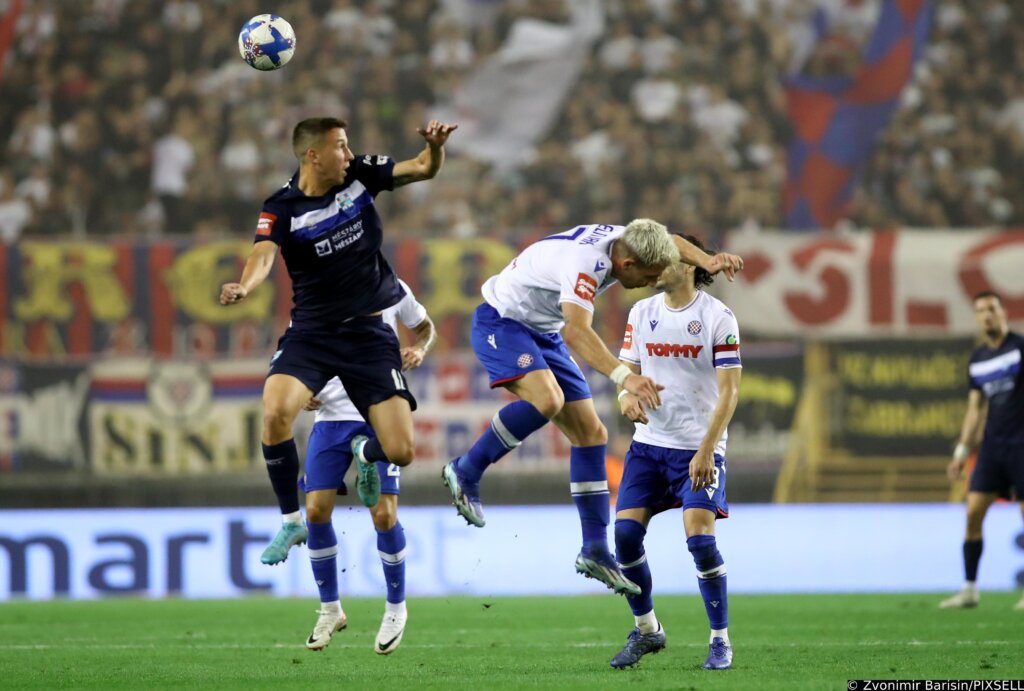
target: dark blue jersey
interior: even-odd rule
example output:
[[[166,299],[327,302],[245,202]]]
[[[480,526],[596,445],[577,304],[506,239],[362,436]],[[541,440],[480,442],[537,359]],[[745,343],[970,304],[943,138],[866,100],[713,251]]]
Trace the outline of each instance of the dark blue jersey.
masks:
[[[254,241],[272,241],[280,247],[293,287],[292,328],[297,331],[326,331],[351,318],[383,310],[399,302],[404,293],[393,270],[381,252],[383,236],[381,220],[374,204],[374,198],[380,191],[393,189],[393,161],[385,155],[359,155],[351,162],[343,182],[319,197],[308,197],[298,187],[298,171],[282,189],[264,201]]]
[[[1024,337],[1010,331],[1002,344],[997,348],[993,349],[983,345],[976,349],[970,358],[969,369],[970,388],[980,390],[989,402],[984,436],[984,442],[1024,444],[1024,385],[1021,374],[1021,363],[1024,352]]]

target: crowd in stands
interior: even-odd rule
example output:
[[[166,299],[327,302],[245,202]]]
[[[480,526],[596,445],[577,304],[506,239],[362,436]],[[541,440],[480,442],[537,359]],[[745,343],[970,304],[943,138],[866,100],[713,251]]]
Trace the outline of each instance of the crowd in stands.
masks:
[[[412,158],[423,146],[417,130],[504,41],[518,17],[533,17],[559,23],[572,22],[573,6],[594,0],[283,0],[275,10],[291,22],[298,38],[297,58],[284,70],[264,74],[246,66],[237,53],[237,32],[247,18],[266,10],[257,0],[36,0],[22,3],[0,78],[0,241],[10,243],[21,237],[222,235],[251,233],[261,200],[282,184],[296,165],[288,142],[292,125],[305,116],[332,114],[346,118],[355,151]],[[781,196],[790,128],[783,85],[787,75],[819,60],[803,31],[815,3],[805,0],[608,0],[596,4],[603,12],[603,30],[556,120],[524,167],[496,170],[466,156],[452,155],[438,180],[378,198],[391,235],[465,237],[556,230],[581,222],[621,222],[644,215],[716,240],[733,228],[784,228]],[[865,165],[845,224],[858,227],[1024,225],[1024,7],[1008,0],[946,0],[937,7],[930,43],[896,114]],[[832,0],[851,35],[870,31],[879,0]],[[12,0],[0,0],[0,17],[14,6]]]

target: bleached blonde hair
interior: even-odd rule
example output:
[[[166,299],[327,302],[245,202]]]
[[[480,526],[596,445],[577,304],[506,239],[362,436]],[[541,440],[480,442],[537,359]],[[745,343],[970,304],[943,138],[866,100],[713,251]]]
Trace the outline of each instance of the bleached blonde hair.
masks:
[[[668,233],[666,226],[651,219],[639,218],[630,222],[620,240],[641,265],[648,267],[667,266],[680,262],[680,255],[678,249]]]

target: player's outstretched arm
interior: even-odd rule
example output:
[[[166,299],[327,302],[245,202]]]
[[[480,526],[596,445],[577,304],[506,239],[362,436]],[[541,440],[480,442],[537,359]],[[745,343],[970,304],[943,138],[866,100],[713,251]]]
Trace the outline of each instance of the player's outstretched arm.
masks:
[[[712,274],[724,272],[730,281],[734,280],[735,274],[743,268],[743,261],[740,256],[728,253],[721,253],[710,255],[695,246],[684,238],[674,234],[670,236],[679,250],[681,259],[684,263],[702,268]]]
[[[411,329],[416,337],[416,342],[412,345],[401,349],[403,370],[413,369],[421,365],[427,353],[436,342],[437,336],[436,327],[428,315],[421,322]]]
[[[394,167],[393,172],[394,187],[397,188],[410,183],[434,178],[442,166],[445,158],[444,146],[451,133],[458,128],[458,124],[452,124],[442,123],[436,120],[431,120],[426,127],[416,131],[425,139],[426,147],[416,158],[397,162]]]
[[[711,486],[714,481],[714,451],[732,418],[738,401],[740,380],[742,370],[739,366],[731,368],[717,368],[716,372],[719,395],[706,432],[701,444],[690,463],[690,475],[694,491]]]
[[[951,482],[957,481],[961,475],[966,461],[978,439],[986,417],[987,409],[987,403],[983,397],[981,390],[972,388],[969,392],[966,411],[959,438],[951,460],[947,467],[947,476]]]
[[[248,258],[239,282],[235,283],[227,283],[222,286],[220,301],[221,305],[231,305],[241,301],[267,278],[273,265],[279,247],[273,242],[265,241],[256,242]]]
[[[665,388],[647,377],[634,373],[611,353],[592,327],[593,314],[585,308],[570,302],[562,302],[561,306],[566,322],[563,332],[563,337],[568,347],[577,353],[586,363],[599,372],[612,379],[615,383],[636,396],[650,409],[657,409],[661,404],[660,391]]]

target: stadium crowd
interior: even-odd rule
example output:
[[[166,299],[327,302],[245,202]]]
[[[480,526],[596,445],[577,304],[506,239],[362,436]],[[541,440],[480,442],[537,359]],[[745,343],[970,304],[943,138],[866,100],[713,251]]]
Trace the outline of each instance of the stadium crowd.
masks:
[[[565,24],[574,13],[570,0],[290,0],[275,9],[293,24],[298,38],[297,62],[276,73],[259,73],[237,56],[237,31],[246,19],[264,10],[257,0],[85,0],[73,3],[40,0],[21,4],[0,79],[5,104],[0,113],[0,238],[106,235],[214,235],[249,232],[260,203],[295,165],[287,142],[293,122],[312,114],[338,114],[348,120],[355,151],[413,156],[422,146],[415,129],[503,44],[517,18],[532,17]],[[805,31],[814,3],[807,0],[616,0],[602,3],[603,29],[555,121],[525,166],[498,170],[465,156],[451,155],[445,174],[425,189],[381,199],[391,234],[506,237],[517,231],[565,227],[585,219],[625,220],[646,215],[717,241],[723,232],[742,227],[783,227],[781,196],[790,131],[783,84],[787,74],[818,59]],[[1004,0],[947,0],[938,7],[927,52],[862,174],[845,224],[859,227],[1024,225],[1024,6]],[[869,31],[879,0],[832,0],[850,33]],[[0,0],[0,18],[18,3]]]

